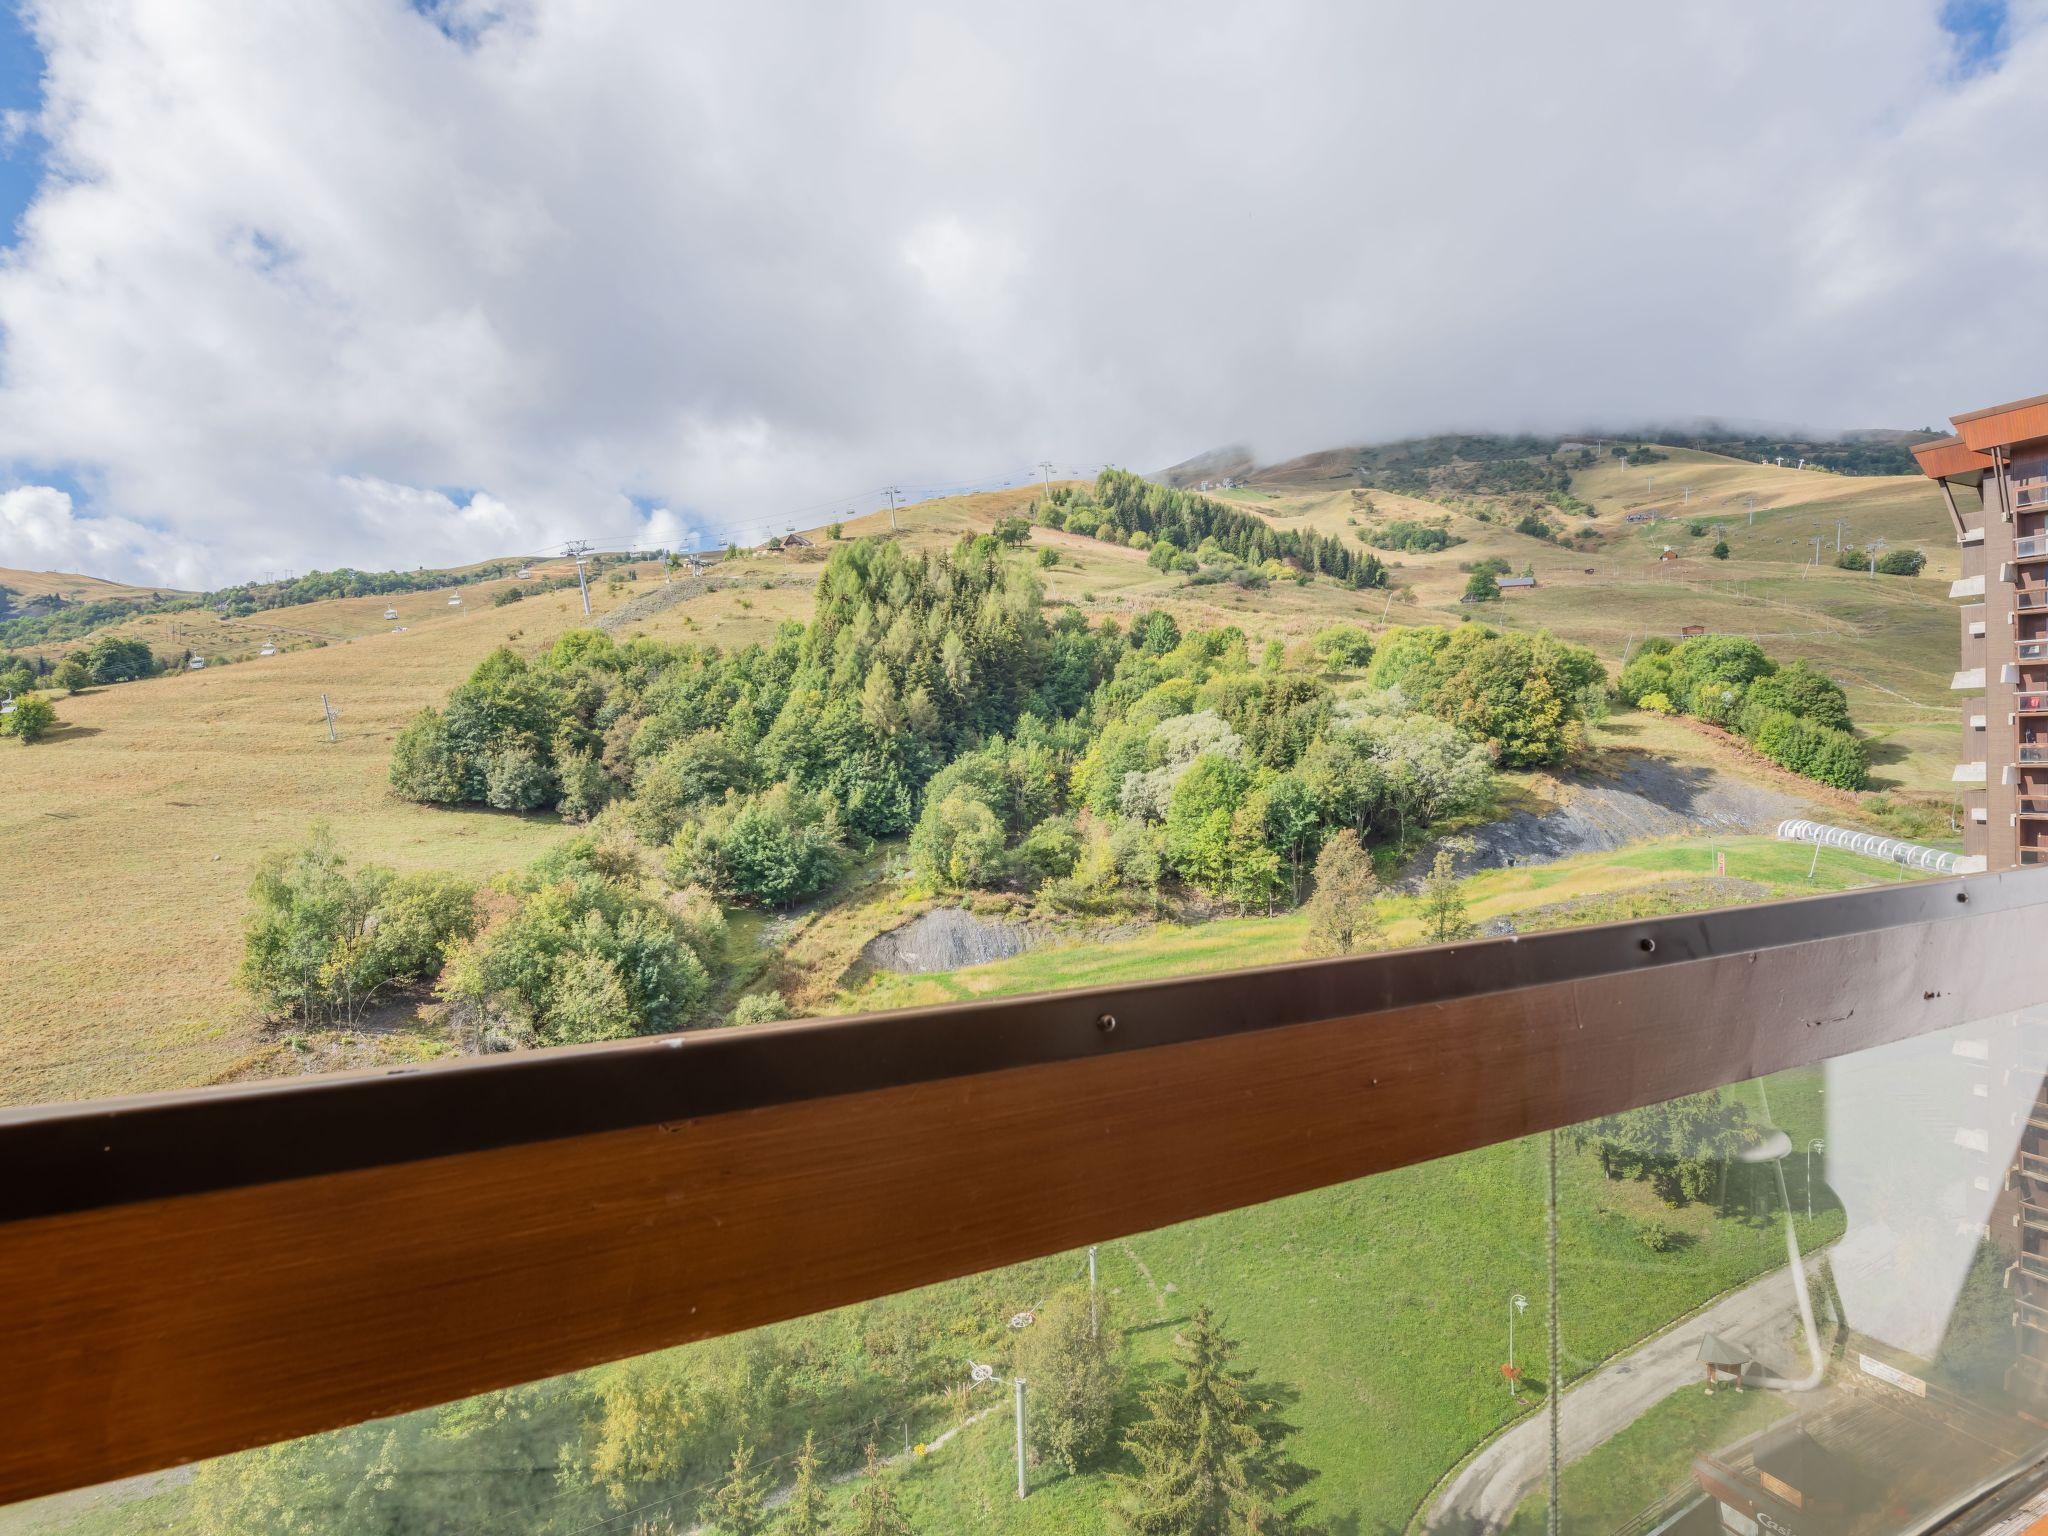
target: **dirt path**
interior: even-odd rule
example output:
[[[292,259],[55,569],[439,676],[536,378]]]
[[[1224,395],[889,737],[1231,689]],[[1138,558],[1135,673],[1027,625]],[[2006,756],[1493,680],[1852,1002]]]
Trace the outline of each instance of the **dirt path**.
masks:
[[[1598,1447],[1673,1393],[1685,1389],[1700,1390],[1701,1370],[1695,1358],[1701,1334],[1711,1332],[1743,1345],[1774,1366],[1796,1368],[1804,1362],[1789,1270],[1781,1268],[1730,1294],[1628,1354],[1615,1359],[1567,1391],[1561,1403],[1561,1458],[1567,1465]],[[1439,1494],[1424,1523],[1424,1530],[1475,1536],[1504,1529],[1519,1503],[1543,1483],[1548,1463],[1548,1417],[1539,1412],[1519,1422],[1483,1448]],[[1809,1278],[1817,1272],[1820,1255],[1805,1260]]]

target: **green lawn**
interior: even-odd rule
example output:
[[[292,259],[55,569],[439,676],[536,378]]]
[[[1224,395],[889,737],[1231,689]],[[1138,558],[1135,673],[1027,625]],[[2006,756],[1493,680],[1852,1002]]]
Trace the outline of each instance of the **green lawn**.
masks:
[[[840,1001],[840,1007],[864,1011],[1161,978],[1304,959],[1308,919],[1297,912],[1270,917],[1227,918],[1198,924],[1158,923],[1131,937],[1042,947],[1009,959],[951,972],[877,975]],[[1714,875],[1717,855],[1725,855],[1727,876],[1762,886],[1772,898],[1798,896],[1899,879],[1901,867],[1836,850],[1822,850],[1816,864],[1813,848],[1761,836],[1674,839],[1538,865],[1480,872],[1464,883],[1471,918],[1481,923],[1566,901],[1679,888],[1697,905],[1700,877]],[[1414,898],[1390,895],[1381,902],[1387,942],[1394,945],[1423,942]]]
[[[1692,1457],[1730,1444],[1767,1426],[1792,1411],[1789,1400],[1775,1393],[1721,1391],[1709,1397],[1695,1385],[1666,1399],[1607,1443],[1565,1467],[1561,1480],[1560,1516],[1565,1530],[1602,1531],[1619,1527],[1659,1499],[1689,1485]],[[1547,1530],[1547,1494],[1539,1490],[1522,1503],[1507,1528],[1507,1536],[1540,1536]]]
[[[1102,1248],[1103,1281],[1128,1325],[1141,1369],[1162,1369],[1174,1324],[1206,1301],[1245,1344],[1240,1361],[1289,1394],[1297,1457],[1319,1474],[1311,1489],[1317,1513],[1337,1531],[1401,1530],[1443,1474],[1516,1412],[1502,1381],[1508,1296],[1520,1291],[1540,1308],[1544,1285],[1542,1140],[1532,1138],[1149,1234]],[[1784,1248],[1774,1186],[1731,1190],[1731,1208],[1752,1214],[1720,1216],[1698,1206],[1668,1211],[1643,1186],[1605,1181],[1593,1157],[1566,1145],[1562,1161],[1560,1272],[1563,1360],[1574,1378],[1712,1297],[1782,1263]],[[987,1419],[905,1473],[902,1494],[920,1531],[1108,1532],[1109,1478],[1034,1467],[1030,1501],[1014,1500],[1009,1415]],[[1822,1128],[1818,1073],[1809,1070],[1771,1080],[1771,1107],[1795,1141]],[[1517,1345],[1528,1380],[1519,1409],[1534,1413],[1542,1403],[1540,1310],[1531,1309]],[[1637,1237],[1638,1223],[1653,1215],[1685,1234],[1679,1250],[1655,1255]],[[1842,1216],[1823,1199],[1812,1223],[1799,1219],[1803,1247],[1838,1237]],[[1606,1474],[1612,1501],[1626,1501],[1632,1461]],[[1638,1507],[1664,1491],[1653,1467],[1637,1482]],[[1787,1170],[1795,1206],[1804,1198],[1797,1163]],[[1754,1106],[1759,1092],[1750,1084],[1736,1092]]]

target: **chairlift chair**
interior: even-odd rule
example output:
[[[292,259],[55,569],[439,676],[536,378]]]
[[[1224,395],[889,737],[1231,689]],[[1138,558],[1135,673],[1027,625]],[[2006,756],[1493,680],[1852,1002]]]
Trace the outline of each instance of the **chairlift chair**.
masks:
[[[276,652],[276,648],[274,644],[266,642],[260,649],[259,655],[265,657],[275,656]]]
[[[196,655],[190,658],[188,664],[188,670],[199,670],[204,669],[206,663],[204,658]]]
[[[388,605],[384,613],[384,617],[387,621],[395,620],[398,616],[394,607]]]
[[[461,606],[461,600],[458,594],[451,593],[448,599],[448,606]]]
[[[531,579],[534,573],[530,567],[522,567],[517,573],[517,578],[521,580]]]

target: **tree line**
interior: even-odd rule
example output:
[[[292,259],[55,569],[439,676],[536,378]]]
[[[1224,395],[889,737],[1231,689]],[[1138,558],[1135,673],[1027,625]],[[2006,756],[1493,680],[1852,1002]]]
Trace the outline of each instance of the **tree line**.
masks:
[[[1353,587],[1386,587],[1389,578],[1384,564],[1368,551],[1353,551],[1339,539],[1309,530],[1279,529],[1259,517],[1195,493],[1169,488],[1126,471],[1105,469],[1087,494],[1059,486],[1037,507],[1038,517],[1048,526],[1154,551],[1156,564],[1193,573],[1201,568],[1205,548],[1253,569],[1275,561],[1303,577],[1323,576]],[[1176,554],[1187,564],[1170,564]]]

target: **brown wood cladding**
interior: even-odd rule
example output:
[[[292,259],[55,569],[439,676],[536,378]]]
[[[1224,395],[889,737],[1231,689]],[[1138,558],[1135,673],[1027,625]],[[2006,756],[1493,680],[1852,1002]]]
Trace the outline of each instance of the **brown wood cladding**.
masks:
[[[1958,439],[1947,439],[1937,442],[1916,446],[1912,451],[1921,469],[1927,476],[1938,479],[1969,473],[1988,471],[1993,465],[1988,455],[1977,452]]]
[[[1953,419],[1968,448],[1981,452],[1997,447],[2048,438],[2048,397],[1988,412]]]
[[[0,1224],[0,1501],[21,1499],[350,1423],[795,1316],[1347,1180],[1849,1052],[2035,1002],[2039,906],[1984,911],[1955,917],[1186,1043],[967,1075],[639,1127]]]

